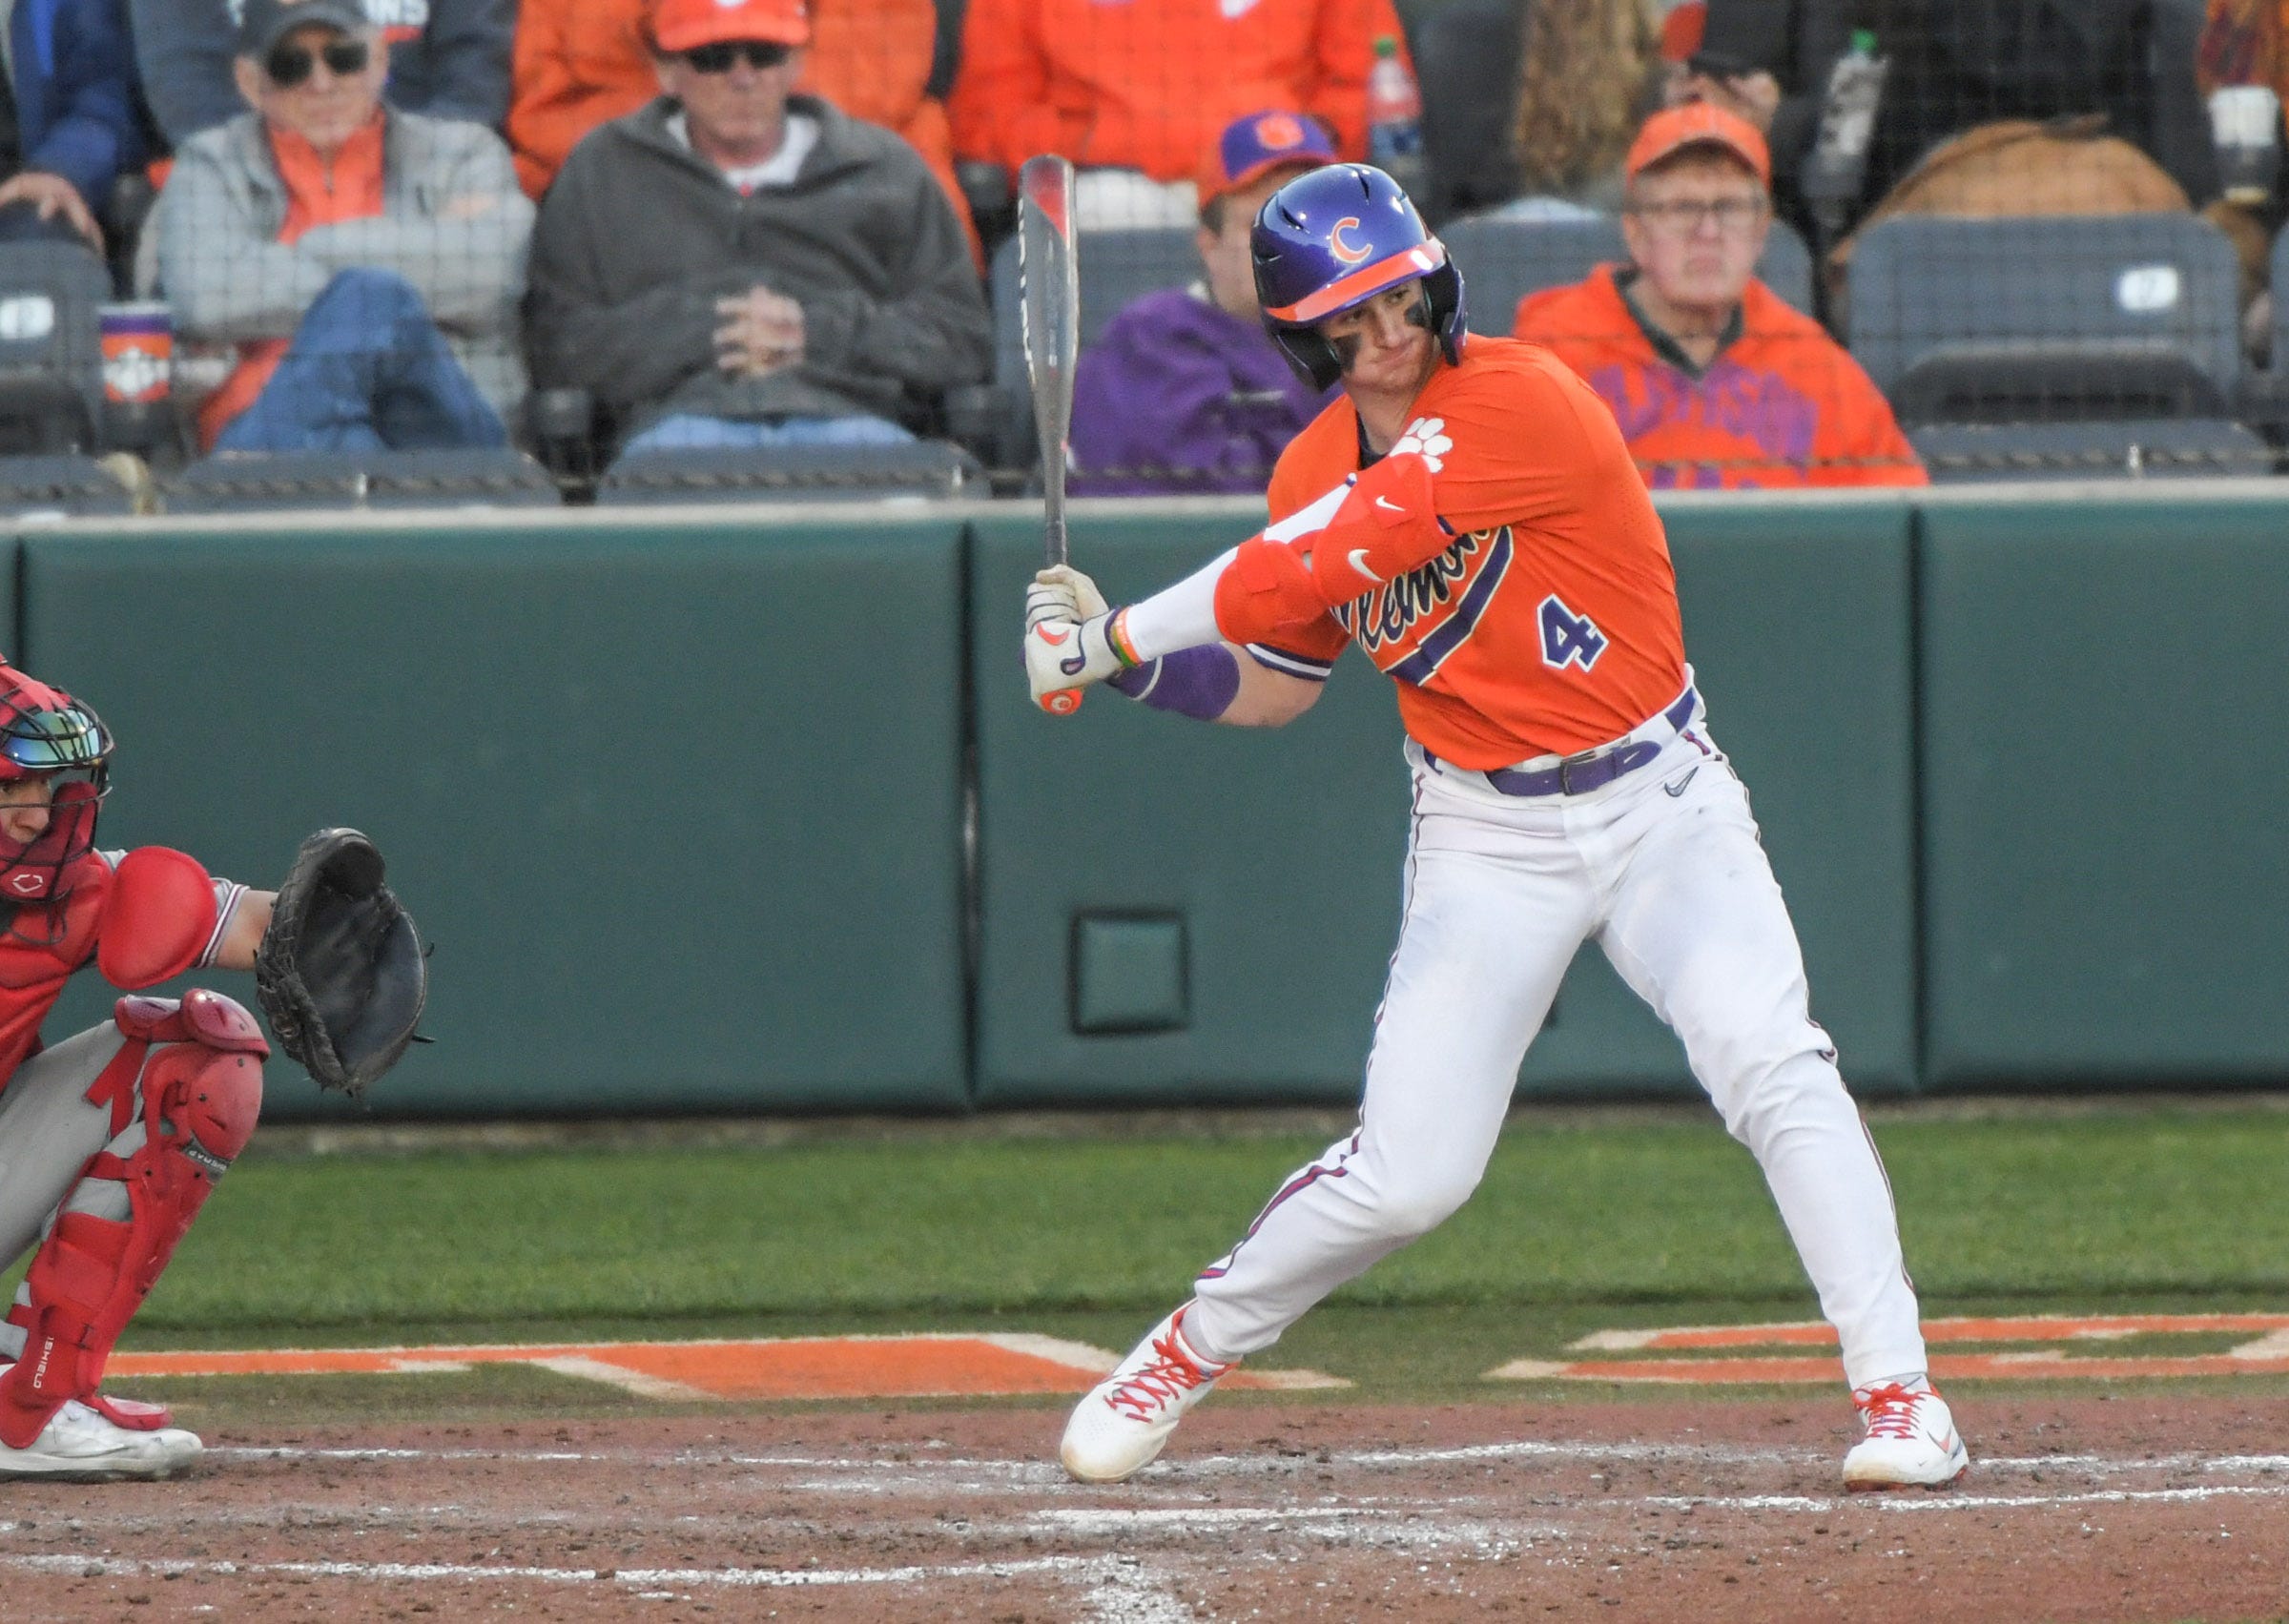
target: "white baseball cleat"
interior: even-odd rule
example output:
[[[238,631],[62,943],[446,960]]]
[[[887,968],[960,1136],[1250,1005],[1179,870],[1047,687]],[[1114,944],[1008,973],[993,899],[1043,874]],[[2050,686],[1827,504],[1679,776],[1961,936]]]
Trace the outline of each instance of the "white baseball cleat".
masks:
[[[0,1479],[43,1478],[69,1481],[92,1481],[125,1478],[161,1479],[198,1458],[204,1448],[197,1435],[176,1427],[141,1431],[118,1427],[84,1404],[69,1400],[27,1449],[15,1449],[0,1443]]]
[[[1202,1358],[1183,1339],[1182,1323],[1189,1302],[1158,1325],[1119,1366],[1083,1399],[1071,1416],[1061,1444],[1061,1460],[1071,1476],[1084,1483],[1115,1483],[1124,1480],[1158,1457],[1181,1417],[1239,1362],[1219,1363]]]
[[[1866,1428],[1866,1437],[1846,1455],[1843,1470],[1846,1490],[1880,1490],[1914,1487],[1935,1489],[1952,1486],[1968,1472],[1969,1457],[1947,1405],[1937,1392],[1927,1388],[1912,1391],[1893,1382],[1859,1388],[1853,1395]]]

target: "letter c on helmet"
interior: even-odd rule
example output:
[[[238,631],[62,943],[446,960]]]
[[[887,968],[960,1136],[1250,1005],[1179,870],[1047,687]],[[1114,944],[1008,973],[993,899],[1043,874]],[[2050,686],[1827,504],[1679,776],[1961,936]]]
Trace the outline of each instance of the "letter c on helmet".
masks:
[[[1355,231],[1362,225],[1358,216],[1347,216],[1338,220],[1329,233],[1328,240],[1330,248],[1337,259],[1346,264],[1357,264],[1368,258],[1373,251],[1371,244],[1351,245],[1344,240],[1346,231]]]

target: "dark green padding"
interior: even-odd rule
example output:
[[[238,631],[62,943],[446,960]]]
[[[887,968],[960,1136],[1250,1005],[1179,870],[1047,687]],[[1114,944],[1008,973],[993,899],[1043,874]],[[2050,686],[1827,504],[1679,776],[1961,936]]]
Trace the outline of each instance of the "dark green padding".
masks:
[[[1204,728],[1101,692],[1073,718],[1052,719],[1030,708],[1017,653],[1023,583],[1039,561],[1039,520],[1011,516],[977,525],[976,590],[982,897],[978,1097],[984,1105],[1345,1100],[1355,1097],[1396,918],[1408,794],[1389,682],[1349,655],[1317,709],[1279,733]],[[1710,692],[1718,739],[1741,761],[1810,956],[1814,1007],[1840,1041],[1853,1084],[1870,1092],[1908,1090],[1914,1079],[1908,508],[1894,501],[1767,504],[1735,497],[1727,505],[1683,504],[1670,514],[1691,648]],[[1591,1096],[1690,1089],[1681,1051],[1589,947],[1523,1068],[1526,1092]],[[1073,917],[1087,910],[1178,914],[1188,929],[1189,1022],[1181,1030],[1117,1036],[1076,1036],[1066,1018]],[[1163,585],[1249,532],[1261,514],[1239,503],[1175,515],[1083,509],[1074,525],[1075,557],[1120,602]]]
[[[1071,1029],[1078,1034],[1136,1033],[1182,1029],[1189,1019],[1184,919],[1176,916],[1141,917],[1124,915],[1082,914],[1075,916],[1071,949],[1072,987]]]
[[[959,523],[865,520],[328,527],[32,536],[25,574],[30,660],[95,705],[120,739],[105,842],[177,844],[231,876],[271,886],[308,829],[339,822],[364,828],[390,857],[392,879],[435,945],[428,1048],[417,1048],[370,1096],[376,1115],[959,1108],[965,1102],[959,868]],[[336,1114],[291,1063],[273,1063],[266,1117]],[[51,1033],[101,1015],[101,988],[87,986]],[[251,999],[251,978],[208,975],[218,986]]]
[[[2280,1079],[2289,1073],[2289,1004],[2278,985],[2289,956],[2289,788],[2275,713],[2289,591],[2289,501],[2262,500],[2037,502],[1927,508],[1922,520],[1928,1079],[1936,1087]]]

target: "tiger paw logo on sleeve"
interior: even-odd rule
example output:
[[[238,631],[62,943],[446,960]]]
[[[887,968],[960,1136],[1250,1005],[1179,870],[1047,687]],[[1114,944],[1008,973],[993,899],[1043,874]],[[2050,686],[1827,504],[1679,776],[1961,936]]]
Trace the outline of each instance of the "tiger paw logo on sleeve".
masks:
[[[1392,447],[1392,454],[1413,452],[1422,457],[1433,474],[1443,471],[1444,458],[1453,450],[1454,442],[1446,434],[1444,420],[1435,416],[1415,419]]]

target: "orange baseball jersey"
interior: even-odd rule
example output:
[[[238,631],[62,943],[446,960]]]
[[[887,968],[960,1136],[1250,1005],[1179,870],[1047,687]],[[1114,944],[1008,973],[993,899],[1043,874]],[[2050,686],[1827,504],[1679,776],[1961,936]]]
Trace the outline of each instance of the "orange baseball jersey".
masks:
[[[1735,330],[1706,369],[1697,370],[1677,347],[1648,332],[1624,298],[1613,265],[1578,283],[1527,295],[1516,312],[1515,336],[1550,348],[1584,378],[1611,408],[1648,483],[1657,488],[1721,488],[1926,484],[1928,478],[1882,395],[1856,361],[1813,320],[1791,307],[1755,278],[1746,284]]]
[[[1366,83],[1378,36],[1405,41],[1391,0],[970,0],[964,21],[961,68],[949,100],[958,154],[1016,167],[1034,154],[1059,154],[1081,165],[1134,167],[1162,181],[1189,180],[1220,131],[1243,113],[1280,107],[1309,112],[1329,127],[1346,159],[1366,156]]]
[[[1435,510],[1459,538],[1437,559],[1281,638],[1266,663],[1321,675],[1351,641],[1394,681],[1407,731],[1435,755],[1474,771],[1506,766],[1544,753],[1569,754],[1608,743],[1655,716],[1678,697],[1686,680],[1674,574],[1661,524],[1609,412],[1582,381],[1545,350],[1513,340],[1470,336],[1459,365],[1440,367],[1413,403],[1411,431],[1433,460]],[[1357,414],[1347,397],[1331,404],[1283,452],[1268,487],[1269,511],[1278,519],[1298,513],[1360,469]]]

